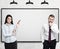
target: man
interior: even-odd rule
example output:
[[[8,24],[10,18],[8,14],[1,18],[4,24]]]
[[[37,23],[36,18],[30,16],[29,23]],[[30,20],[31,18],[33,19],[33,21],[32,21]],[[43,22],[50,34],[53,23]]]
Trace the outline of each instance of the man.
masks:
[[[51,14],[50,16],[49,14],[48,20],[48,24],[44,24],[42,28],[42,39],[43,45],[43,49],[50,49],[48,48],[52,49],[55,49],[56,47],[56,34],[59,33],[58,27],[57,24],[54,23],[55,17],[55,16]]]

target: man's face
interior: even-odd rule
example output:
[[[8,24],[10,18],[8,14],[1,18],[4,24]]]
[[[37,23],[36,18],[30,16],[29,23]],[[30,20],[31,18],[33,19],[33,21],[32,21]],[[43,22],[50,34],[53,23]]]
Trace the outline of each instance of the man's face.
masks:
[[[49,23],[53,23],[55,18],[53,17],[49,17],[48,20]]]

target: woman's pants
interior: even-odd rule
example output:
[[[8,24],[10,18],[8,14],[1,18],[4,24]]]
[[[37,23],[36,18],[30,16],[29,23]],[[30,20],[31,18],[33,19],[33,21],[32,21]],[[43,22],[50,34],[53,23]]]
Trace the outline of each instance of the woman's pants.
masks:
[[[12,43],[4,43],[5,49],[17,49],[17,41],[16,41]]]

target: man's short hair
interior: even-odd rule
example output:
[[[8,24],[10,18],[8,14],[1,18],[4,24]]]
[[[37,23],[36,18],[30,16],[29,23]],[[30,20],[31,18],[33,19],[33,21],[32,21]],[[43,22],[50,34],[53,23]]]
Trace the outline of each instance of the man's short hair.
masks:
[[[52,13],[51,15],[50,13],[49,18],[51,17],[55,18],[55,17]]]

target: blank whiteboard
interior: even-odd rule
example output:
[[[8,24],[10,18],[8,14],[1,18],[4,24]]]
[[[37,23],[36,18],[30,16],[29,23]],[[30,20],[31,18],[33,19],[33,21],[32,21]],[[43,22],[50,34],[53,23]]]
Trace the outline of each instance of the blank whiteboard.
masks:
[[[21,20],[21,21],[16,33],[17,33],[16,37],[18,42],[41,42],[41,31],[40,33],[42,25],[47,23],[48,21],[48,16],[51,14],[55,15],[55,22],[58,26],[59,28],[59,9],[57,8],[2,8],[1,11],[1,19],[2,17],[1,21],[2,19],[2,24],[4,24],[5,19],[6,15],[10,14],[11,16],[12,14],[14,24],[17,24],[15,23],[19,20]],[[57,37],[57,42],[59,39],[58,38],[58,34]],[[2,37],[2,42],[4,39],[2,35]]]

